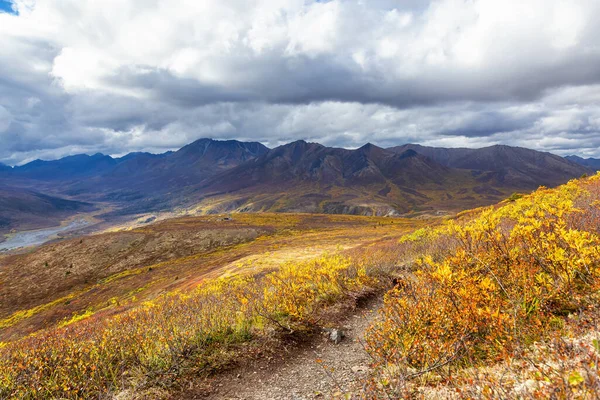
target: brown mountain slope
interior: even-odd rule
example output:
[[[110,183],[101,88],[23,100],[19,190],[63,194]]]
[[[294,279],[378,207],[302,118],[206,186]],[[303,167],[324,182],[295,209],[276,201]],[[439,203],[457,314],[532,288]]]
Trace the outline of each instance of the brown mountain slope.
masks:
[[[188,198],[200,197],[199,211],[208,213],[236,211],[315,212],[373,215],[393,215],[416,210],[455,209],[499,200],[508,193],[496,190],[478,182],[469,171],[448,168],[412,150],[408,150],[400,154],[369,144],[355,150],[329,148],[319,144],[298,141],[277,148],[254,160],[215,176],[192,190],[185,192]]]
[[[88,203],[73,201],[46,195],[31,191],[4,186],[0,186],[0,233],[6,233],[12,230],[25,230],[56,226],[60,224],[62,220],[78,212],[86,212],[91,211],[95,208]]]
[[[109,172],[99,175],[90,180],[77,182],[70,187],[69,194],[77,194],[92,193],[96,197],[102,200],[130,201],[166,193],[184,187],[196,184],[218,173],[234,167],[263,154],[269,150],[260,143],[251,142],[227,141],[220,141],[209,139],[201,139],[186,146],[175,152],[158,155],[143,153],[136,154],[119,163]]]
[[[397,153],[401,153],[409,149],[417,152],[447,167],[472,170],[476,172],[478,181],[488,183],[497,187],[511,187],[532,190],[542,185],[551,187],[564,183],[571,178],[579,177],[584,174],[594,173],[590,169],[553,154],[516,147],[499,145],[478,149],[456,148],[439,148],[408,144],[388,149]]]

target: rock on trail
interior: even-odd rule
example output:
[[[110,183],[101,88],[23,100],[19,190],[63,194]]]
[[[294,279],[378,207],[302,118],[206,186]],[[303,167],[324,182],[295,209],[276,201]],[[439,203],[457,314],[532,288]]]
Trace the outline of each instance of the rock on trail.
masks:
[[[370,357],[364,349],[364,333],[374,320],[381,305],[381,299],[373,299],[343,320],[340,328],[327,330],[308,345],[291,352],[283,357],[283,361],[274,368],[259,369],[258,365],[255,371],[250,365],[241,375],[237,373],[226,377],[218,384],[218,391],[208,398],[215,400],[296,400],[325,399],[343,393],[360,390],[360,381],[369,372]]]

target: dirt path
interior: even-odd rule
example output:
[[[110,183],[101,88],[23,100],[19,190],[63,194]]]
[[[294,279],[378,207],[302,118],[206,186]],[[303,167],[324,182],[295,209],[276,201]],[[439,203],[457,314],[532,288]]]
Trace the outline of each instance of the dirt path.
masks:
[[[374,320],[381,305],[381,299],[372,299],[362,307],[358,308],[341,323],[345,336],[341,343],[335,344],[324,336],[317,338],[312,342],[299,350],[292,350],[280,360],[275,360],[271,366],[267,365],[248,366],[243,373],[224,378],[218,385],[218,391],[209,399],[216,400],[293,400],[324,399],[334,397],[336,393],[346,393],[360,388],[360,378],[366,375],[370,359],[363,347],[365,330]]]

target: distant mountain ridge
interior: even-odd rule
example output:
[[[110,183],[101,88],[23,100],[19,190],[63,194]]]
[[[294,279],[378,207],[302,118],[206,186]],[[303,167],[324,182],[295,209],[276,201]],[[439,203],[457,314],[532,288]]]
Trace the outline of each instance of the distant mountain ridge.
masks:
[[[169,152],[161,154],[154,154],[141,152],[131,153],[119,158],[115,158],[99,153],[92,155],[74,155],[51,161],[36,160],[23,165],[12,168],[0,164],[0,170],[8,171],[14,176],[40,180],[72,180],[88,176],[101,176],[107,174],[114,176],[133,173],[140,175],[148,168],[157,169],[179,169],[180,174],[182,169],[201,168],[207,171],[214,172],[234,166],[264,153],[269,150],[259,142],[220,141],[209,139],[201,139],[185,146],[175,152]],[[132,164],[135,168],[131,168]]]
[[[300,181],[309,181],[326,185],[348,186],[354,184],[365,184],[384,183],[387,179],[402,180],[402,174],[409,172],[408,168],[411,158],[416,163],[420,163],[419,178],[424,182],[434,181],[447,173],[448,169],[413,151],[398,154],[370,144],[355,150],[328,147],[315,143],[308,143],[304,141],[296,141],[272,150],[248,164],[243,164],[211,179],[206,183],[206,187],[227,185],[231,182],[235,184],[235,189],[256,185],[269,184],[292,185]],[[434,175],[428,172],[435,170]]]
[[[201,198],[199,209],[205,212],[253,211],[285,211],[351,213],[387,215],[434,208],[454,209],[497,202],[514,191],[532,190],[541,185],[554,186],[591,171],[586,168],[552,154],[505,146],[496,146],[480,149],[446,149],[407,145],[386,149],[369,144],[355,150],[332,148],[315,143],[296,141],[276,148],[256,159],[214,176],[193,189],[187,188],[186,197]]]
[[[402,152],[409,148],[443,165],[453,168],[467,169],[480,172],[479,181],[488,182],[498,186],[522,187],[526,189],[530,189],[540,185],[555,186],[564,183],[566,175],[573,178],[580,176],[586,172],[581,165],[554,154],[532,150],[524,148],[499,145],[476,149],[462,148],[441,148],[429,147],[411,144],[390,148],[391,151]]]
[[[201,139],[183,147],[178,151],[160,155],[144,153],[126,158],[108,173],[96,179],[95,183],[100,187],[104,184],[117,191],[121,190],[132,191],[143,194],[153,194],[167,192],[184,187],[196,184],[218,173],[260,156],[269,150],[258,142],[220,141],[209,139]],[[76,188],[81,191],[81,184]]]
[[[204,212],[247,211],[311,212],[390,215],[409,211],[412,206],[420,203],[429,196],[411,188],[417,180],[420,188],[439,188],[457,175],[451,170],[411,150],[398,154],[370,144],[355,150],[328,147],[315,143],[297,141],[276,148],[250,162],[214,176],[195,189],[191,197],[204,197]],[[469,173],[457,173],[466,177]]]
[[[300,140],[271,149],[257,142],[223,141],[208,139],[200,139],[175,151],[162,154],[132,153],[116,158],[100,154],[72,156],[53,161],[36,161],[14,168],[0,166],[0,183],[45,193],[57,197],[66,196],[84,202],[110,202],[118,209],[112,215],[133,214],[184,207],[196,209],[199,213],[264,211],[340,213],[389,215],[436,210],[457,210],[496,202],[516,191],[534,190],[540,185],[556,186],[572,178],[592,173],[592,169],[556,155],[511,146],[495,146],[479,149],[456,149],[436,148],[410,144],[385,149],[369,143],[355,150],[329,147]]]
[[[600,170],[600,159],[590,158],[585,159],[581,157],[572,155],[570,156],[566,156],[565,159],[586,167],[596,170]]]
[[[93,155],[77,155],[65,157],[58,160],[50,161],[36,160],[21,166],[16,167],[12,169],[12,173],[20,177],[42,180],[61,180],[77,178],[105,173],[116,166],[118,161],[109,156],[98,153]]]

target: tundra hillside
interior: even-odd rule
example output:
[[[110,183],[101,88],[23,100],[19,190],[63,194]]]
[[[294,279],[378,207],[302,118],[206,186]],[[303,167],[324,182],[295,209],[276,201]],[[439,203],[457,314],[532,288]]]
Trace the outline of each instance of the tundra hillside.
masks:
[[[396,262],[386,246],[395,246],[400,237],[413,230],[442,220],[411,220],[394,218],[297,214],[239,214],[229,218],[214,216],[172,219],[134,229],[97,235],[49,244],[29,253],[4,257],[0,278],[3,283],[0,328],[0,398],[83,398],[109,396],[129,388],[140,394],[158,388],[178,389],[191,377],[206,376],[262,351],[270,351],[279,338],[310,333],[329,307],[350,303],[390,281],[382,275],[383,266]]]
[[[368,331],[368,348],[375,361],[376,370],[368,390],[370,396],[452,398],[597,398],[600,393],[600,376],[598,366],[600,352],[598,326],[600,310],[600,175],[567,183],[556,189],[541,188],[531,195],[514,197],[500,206],[469,213],[468,218],[457,218],[434,230],[419,230],[403,238],[401,257],[414,260],[399,274],[397,286],[386,295],[381,320]]]
[[[351,227],[374,239],[358,246],[262,269],[240,268],[215,278],[208,276],[191,289],[180,288],[166,291],[148,301],[91,315],[79,314],[56,326],[4,344],[0,352],[0,396],[9,398],[75,398],[106,397],[125,392],[164,398],[174,391],[187,386],[190,380],[209,375],[272,350],[283,338],[309,335],[327,322],[327,318],[341,306],[388,287],[393,277],[398,284],[386,296],[380,319],[367,331],[367,349],[373,357],[372,372],[356,396],[363,398],[426,396],[437,398],[572,396],[585,398],[599,393],[597,328],[600,248],[600,175],[571,182],[556,189],[542,188],[530,195],[516,195],[496,206],[464,212],[440,225],[437,221],[422,222],[408,234],[408,226],[391,228],[391,218],[387,228],[378,224]]]

